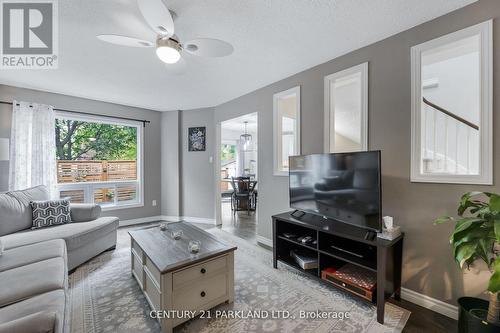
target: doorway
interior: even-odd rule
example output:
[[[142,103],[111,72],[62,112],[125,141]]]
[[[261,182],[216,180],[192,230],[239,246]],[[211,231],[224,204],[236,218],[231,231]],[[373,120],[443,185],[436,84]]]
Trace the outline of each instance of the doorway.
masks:
[[[258,208],[258,143],[257,139],[258,133],[258,116],[256,112],[221,122],[218,127],[219,132],[217,146],[216,184],[217,188],[217,222],[220,228],[242,238],[252,241],[256,240],[256,231]]]

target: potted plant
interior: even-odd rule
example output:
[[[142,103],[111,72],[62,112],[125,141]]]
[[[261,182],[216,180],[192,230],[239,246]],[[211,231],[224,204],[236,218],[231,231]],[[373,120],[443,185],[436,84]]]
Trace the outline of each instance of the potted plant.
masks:
[[[455,259],[461,268],[468,268],[476,261],[484,261],[491,273],[487,290],[489,294],[489,303],[481,299],[470,297],[463,297],[458,300],[460,309],[459,318],[459,332],[500,332],[500,208],[500,195],[492,193],[480,192],[468,192],[463,195],[458,206],[458,220],[448,216],[441,217],[435,220],[436,225],[447,222],[455,222],[455,227],[450,239]]]

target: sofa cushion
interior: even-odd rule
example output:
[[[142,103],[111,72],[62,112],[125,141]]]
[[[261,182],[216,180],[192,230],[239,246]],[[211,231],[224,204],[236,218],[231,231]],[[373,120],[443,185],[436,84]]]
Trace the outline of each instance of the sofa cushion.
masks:
[[[32,210],[32,229],[35,229],[47,227],[54,225],[69,223],[71,222],[69,203],[69,201],[65,199],[59,200],[33,201],[30,203]]]
[[[55,327],[56,323],[56,312],[49,312],[41,311],[15,320],[0,324],[0,333],[13,333],[18,332],[41,333],[50,333],[54,332]]]
[[[40,327],[52,324],[54,329],[53,332],[62,333],[65,326],[65,309],[66,295],[64,289],[60,289],[39,295],[38,295],[20,302],[15,303],[0,309],[0,323],[8,324],[10,322],[38,313],[42,311],[47,314],[55,314],[55,323],[50,323],[50,315],[44,315],[44,323],[40,322]],[[21,333],[26,331],[17,331]],[[49,319],[49,323],[45,321]]]
[[[101,206],[94,204],[71,204],[70,207],[71,218],[72,222],[85,222],[94,220],[100,217],[101,211]]]
[[[66,246],[64,240],[60,239],[56,239],[20,247],[5,251],[1,257],[0,255],[0,272],[12,269],[18,267],[38,262],[44,260],[59,257],[66,258]]]
[[[47,292],[59,289],[66,289],[67,278],[66,258],[59,257],[41,261],[31,264],[11,269],[6,271],[0,272],[0,284],[3,288],[0,288],[0,307],[24,300]]]
[[[78,248],[81,246],[101,237],[111,232],[115,232],[118,227],[119,219],[115,217],[102,217],[93,221],[78,223],[72,223],[39,229],[23,231],[1,237],[4,243],[5,250],[10,249],[29,244],[37,243],[43,241],[61,238],[65,240],[68,252]]]
[[[49,194],[45,186],[38,186],[29,189],[18,191],[13,191],[2,194],[0,194],[0,236],[31,228],[32,224],[32,212],[30,204],[31,201],[45,200],[49,200]]]

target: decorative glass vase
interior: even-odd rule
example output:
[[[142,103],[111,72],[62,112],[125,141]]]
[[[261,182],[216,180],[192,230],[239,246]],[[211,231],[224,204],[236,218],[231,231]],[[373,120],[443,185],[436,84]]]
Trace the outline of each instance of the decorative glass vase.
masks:
[[[198,253],[200,251],[201,247],[201,242],[196,240],[191,240],[193,241],[189,241],[188,246],[188,251],[191,253]]]
[[[172,230],[170,233],[171,237],[175,240],[178,240],[182,238],[183,232],[182,230]]]

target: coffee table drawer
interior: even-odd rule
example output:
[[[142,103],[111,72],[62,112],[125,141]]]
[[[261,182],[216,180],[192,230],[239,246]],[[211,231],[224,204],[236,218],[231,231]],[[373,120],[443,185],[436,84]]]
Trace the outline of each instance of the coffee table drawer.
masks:
[[[143,272],[143,267],[142,263],[138,257],[133,251],[132,253],[132,270],[141,288],[143,288],[144,281]]]
[[[147,270],[145,270],[144,277],[145,277],[144,282],[144,286],[143,290],[149,301],[154,310],[158,311],[161,310],[161,294],[159,290],[157,288],[154,282],[153,282],[151,273]]]
[[[202,279],[193,284],[178,291],[174,288],[173,295],[173,308],[181,310],[196,310],[203,309],[204,305],[222,297],[226,297],[227,293],[227,276],[225,272],[211,277]]]
[[[201,279],[214,273],[219,273],[228,269],[227,260],[228,256],[227,255],[196,265],[190,267],[173,273],[173,284],[174,288],[184,284],[192,282]]]
[[[134,240],[132,240],[131,243],[132,252],[136,254],[141,262],[141,264],[144,262],[145,256],[143,251],[142,250]]]
[[[151,277],[159,288],[160,288],[161,284],[161,274],[160,272],[148,257],[146,257],[145,265],[145,269],[147,269],[151,275]]]

